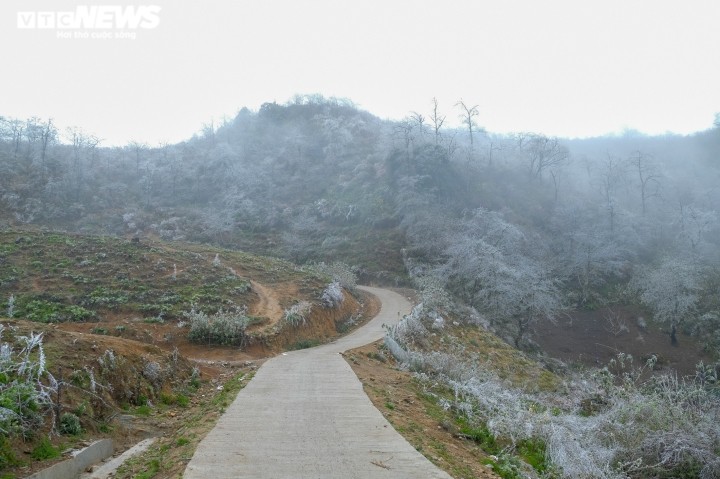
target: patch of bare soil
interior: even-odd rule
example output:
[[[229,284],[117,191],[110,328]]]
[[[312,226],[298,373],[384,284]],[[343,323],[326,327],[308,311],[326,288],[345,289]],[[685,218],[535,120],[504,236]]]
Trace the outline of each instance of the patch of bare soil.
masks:
[[[488,457],[477,444],[458,435],[451,425],[453,422],[450,414],[435,404],[435,400],[424,394],[422,388],[412,377],[410,373],[398,370],[394,360],[384,353],[380,347],[381,342],[377,342],[345,353],[344,356],[362,383],[366,393],[375,406],[408,442],[431,461],[456,479],[481,479],[499,477],[480,461]]]
[[[258,295],[258,300],[250,309],[250,313],[255,316],[265,317],[269,319],[271,323],[266,326],[271,326],[279,321],[283,315],[283,310],[280,305],[277,296],[273,290],[255,281],[251,281],[252,290]]]
[[[704,352],[698,340],[678,332],[678,344],[672,346],[668,332],[662,330],[641,320],[642,314],[632,308],[624,307],[600,308],[594,311],[574,311],[568,317],[559,319],[555,324],[547,323],[538,331],[534,339],[542,350],[550,356],[571,364],[578,363],[593,367],[603,367],[619,353],[631,354],[635,360],[635,365],[640,366],[654,354],[658,359],[656,369],[665,370],[675,370],[681,375],[693,374],[697,363],[701,360],[707,362],[712,360]]]

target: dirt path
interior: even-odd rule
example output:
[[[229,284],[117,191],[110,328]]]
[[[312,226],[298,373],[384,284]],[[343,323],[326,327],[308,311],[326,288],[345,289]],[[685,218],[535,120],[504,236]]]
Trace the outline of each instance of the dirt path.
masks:
[[[227,478],[414,478],[451,478],[419,453],[396,432],[367,398],[360,382],[339,353],[379,340],[384,335],[383,324],[394,324],[410,310],[410,304],[400,295],[383,289],[362,288],[379,297],[383,304],[380,313],[369,323],[353,333],[325,346],[284,354],[267,361],[258,371],[255,377],[230,406],[214,428],[199,445],[183,476],[188,479]]]
[[[250,311],[252,315],[266,317],[270,319],[270,323],[263,326],[266,327],[271,326],[279,321],[283,315],[283,311],[279,303],[274,291],[254,281],[251,281],[252,290],[257,293],[259,297],[259,301],[257,303],[253,304]]]

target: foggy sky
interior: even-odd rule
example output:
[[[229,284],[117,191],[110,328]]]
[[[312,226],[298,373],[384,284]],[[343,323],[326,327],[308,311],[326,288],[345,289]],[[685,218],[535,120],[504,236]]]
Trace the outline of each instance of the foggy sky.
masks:
[[[154,143],[186,139],[207,122],[233,116],[242,105],[255,109],[267,101],[285,102],[295,93],[313,93],[350,98],[362,108],[384,118],[399,119],[412,110],[429,113],[431,97],[437,97],[448,120],[457,123],[454,105],[460,98],[480,109],[479,124],[492,132],[533,131],[568,137],[598,135],[630,128],[649,133],[687,133],[709,128],[720,105],[720,28],[720,2],[714,1],[487,1],[340,1],[252,0],[230,1],[148,0],[134,5],[161,5],[158,28],[137,30],[137,39],[57,39],[57,31],[17,29],[17,11],[73,10],[78,5],[127,5],[123,1],[5,0],[0,5],[0,41],[4,48],[4,74],[0,76],[0,116],[54,118],[60,126],[76,125],[105,139],[104,144],[122,144],[132,140]]]

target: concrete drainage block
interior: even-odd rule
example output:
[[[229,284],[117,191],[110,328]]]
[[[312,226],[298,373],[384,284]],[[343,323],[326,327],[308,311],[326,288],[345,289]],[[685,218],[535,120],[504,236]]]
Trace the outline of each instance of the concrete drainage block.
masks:
[[[93,443],[81,450],[71,458],[29,476],[25,479],[73,479],[77,477],[90,466],[99,462],[109,457],[113,454],[113,441],[110,439],[102,439]]]

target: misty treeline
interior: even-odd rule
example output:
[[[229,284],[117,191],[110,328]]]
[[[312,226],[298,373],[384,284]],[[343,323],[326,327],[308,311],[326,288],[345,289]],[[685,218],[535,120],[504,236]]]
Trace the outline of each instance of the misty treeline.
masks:
[[[104,147],[101,139],[76,128],[59,131],[50,119],[0,120],[0,212],[5,225],[35,224],[74,231],[208,242],[291,258],[298,262],[338,260],[357,265],[361,280],[377,279],[386,283],[417,282],[445,287],[457,298],[481,312],[513,343],[523,347],[537,322],[555,317],[571,308],[592,308],[615,303],[641,303],[675,340],[678,329],[699,335],[711,345],[720,342],[720,223],[717,211],[720,200],[720,125],[695,135],[650,137],[630,132],[621,136],[569,141],[531,133],[495,135],[482,130],[482,112],[470,102],[442,105],[434,100],[400,121],[383,120],[359,109],[347,100],[300,95],[286,104],[266,103],[256,112],[246,109],[219,124],[208,123],[195,137],[177,144],[147,145],[135,142],[122,147]]]

